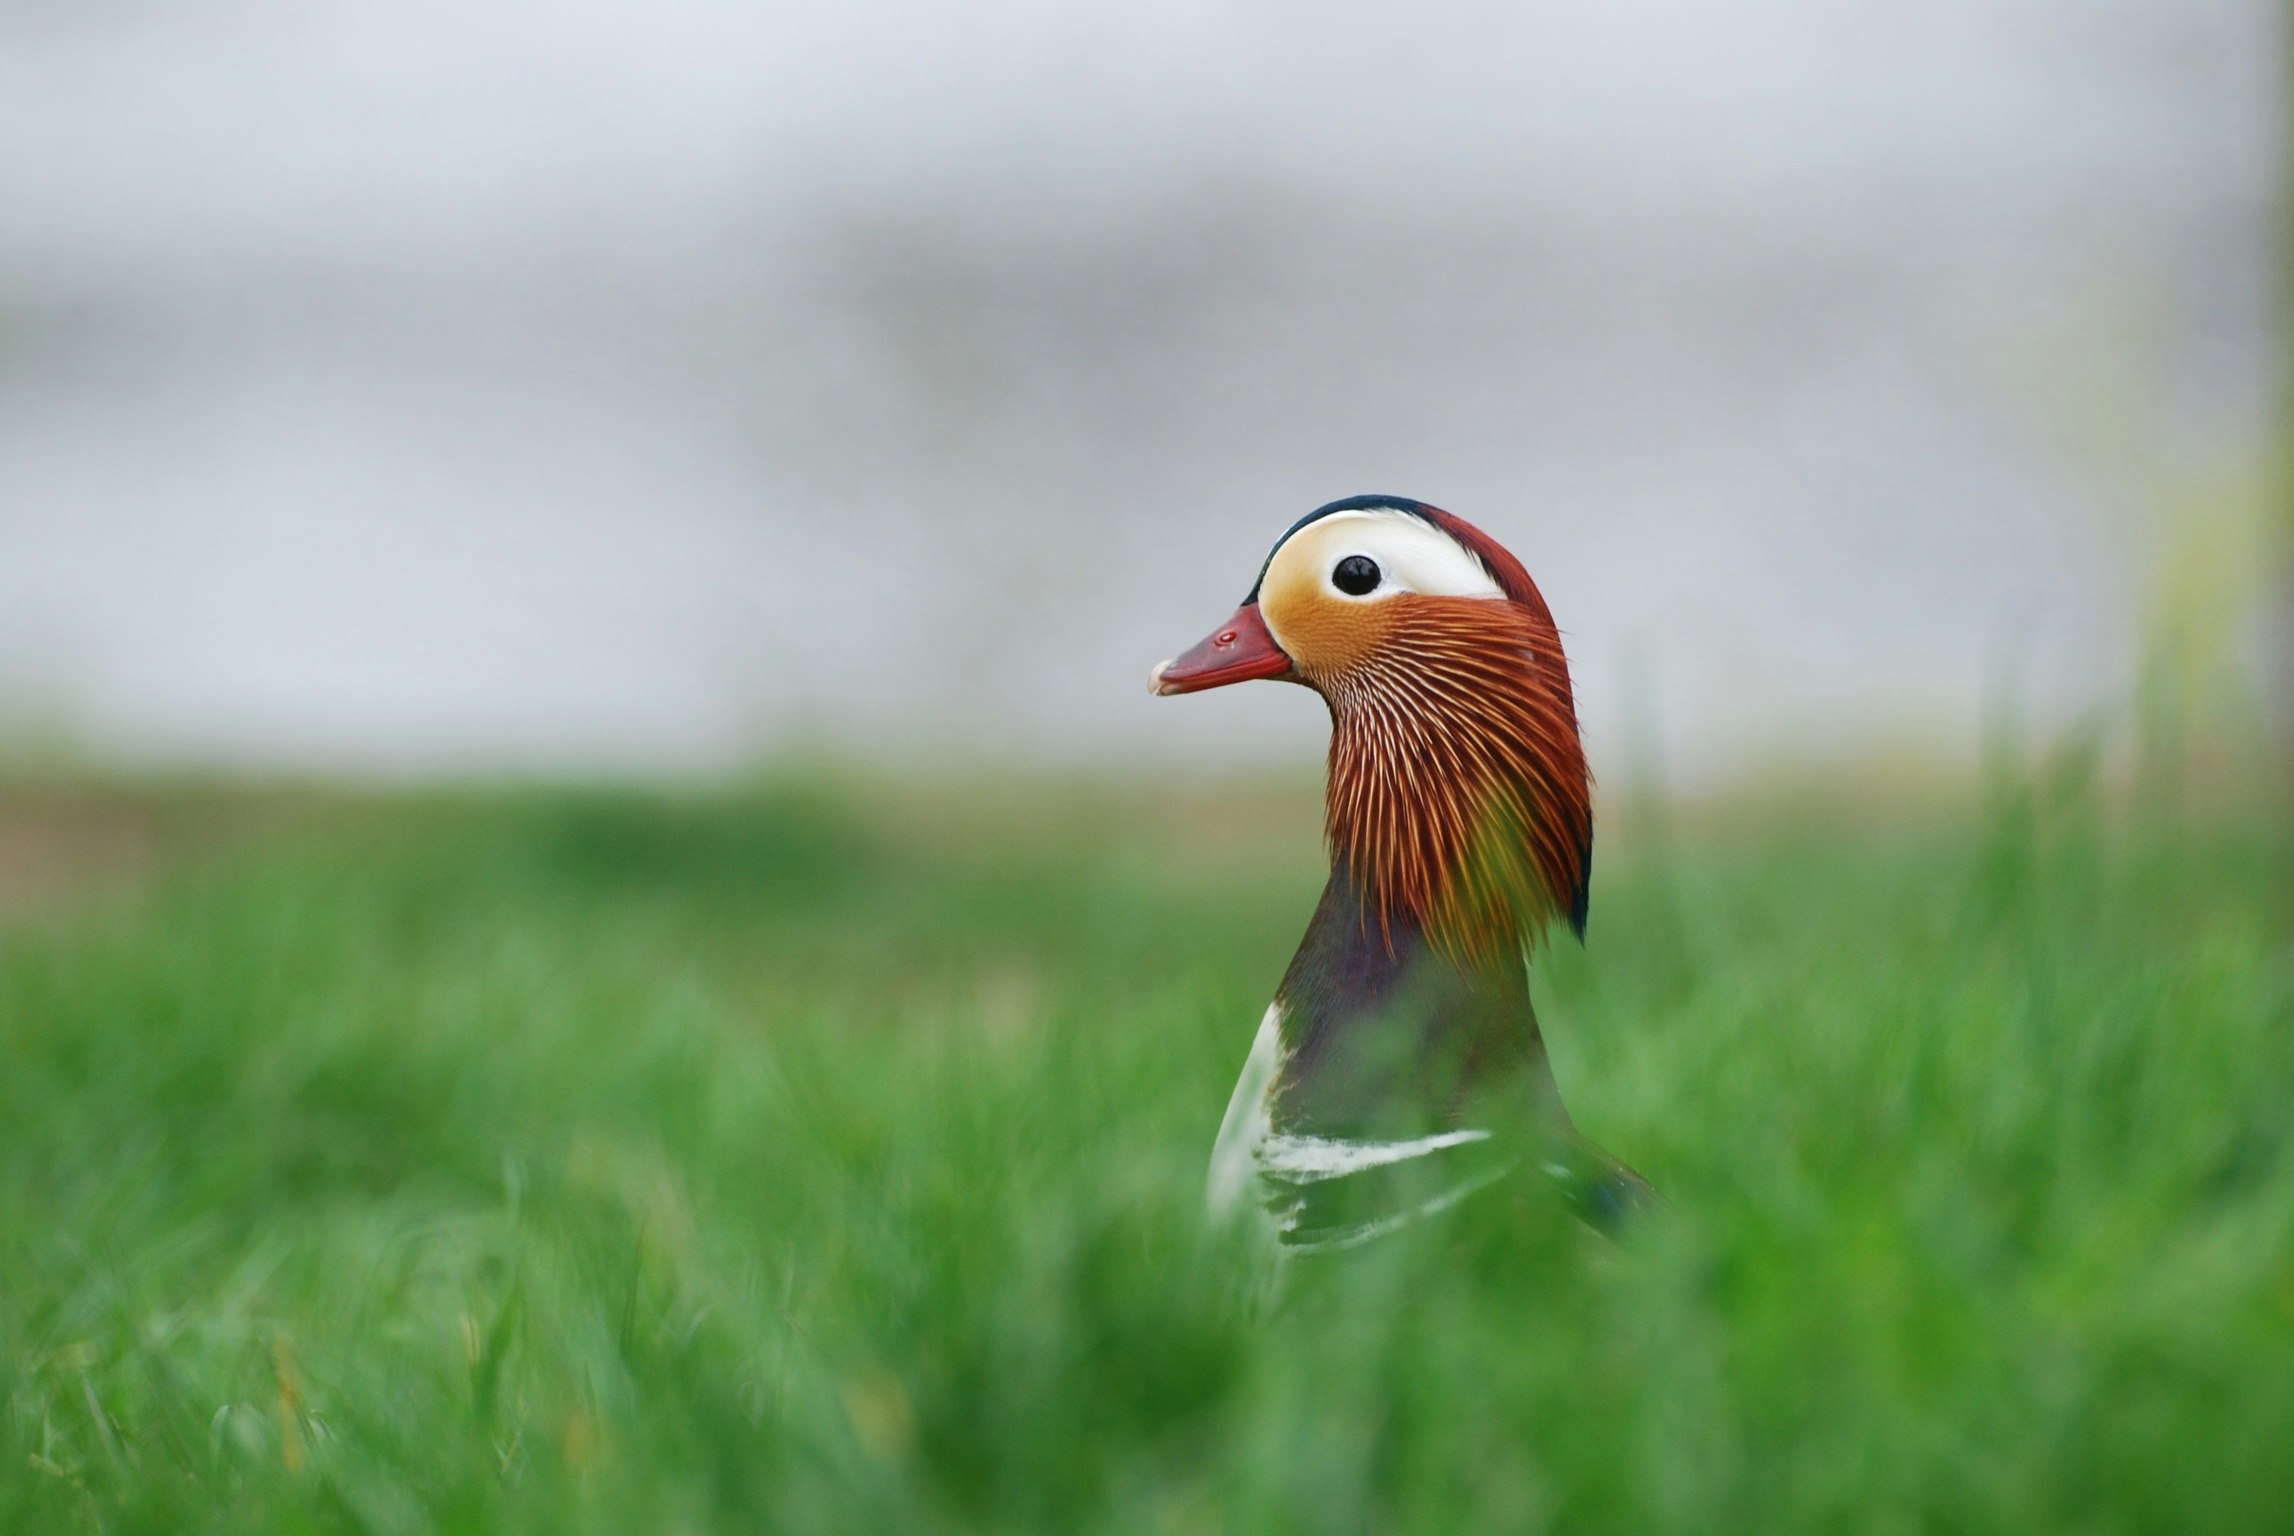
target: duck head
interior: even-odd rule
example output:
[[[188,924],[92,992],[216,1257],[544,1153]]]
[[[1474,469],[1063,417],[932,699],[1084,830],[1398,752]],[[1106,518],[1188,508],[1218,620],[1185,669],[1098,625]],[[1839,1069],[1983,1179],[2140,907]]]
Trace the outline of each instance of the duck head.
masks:
[[[1156,694],[1183,694],[1258,678],[1308,685],[1326,700],[1332,720],[1325,830],[1333,863],[1347,874],[1382,933],[1404,924],[1458,963],[1482,965],[1514,958],[1557,916],[1584,932],[1592,843],[1590,785],[1563,648],[1549,609],[1521,563],[1486,534],[1447,512],[1402,497],[1366,496],[1331,503],[1301,519],[1278,539],[1242,607],[1203,641],[1153,671]]]

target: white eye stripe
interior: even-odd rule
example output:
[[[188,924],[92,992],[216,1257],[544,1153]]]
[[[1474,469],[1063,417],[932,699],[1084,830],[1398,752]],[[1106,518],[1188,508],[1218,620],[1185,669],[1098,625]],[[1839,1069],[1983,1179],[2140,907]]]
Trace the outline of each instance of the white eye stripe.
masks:
[[[1348,601],[1376,601],[1405,591],[1425,595],[1500,598],[1505,594],[1478,559],[1443,532],[1414,515],[1396,510],[1373,509],[1336,513],[1300,531],[1297,541],[1309,543],[1322,558],[1322,584],[1330,593]],[[1378,586],[1359,594],[1347,593],[1335,583],[1338,565],[1353,554],[1369,559],[1379,568]]]

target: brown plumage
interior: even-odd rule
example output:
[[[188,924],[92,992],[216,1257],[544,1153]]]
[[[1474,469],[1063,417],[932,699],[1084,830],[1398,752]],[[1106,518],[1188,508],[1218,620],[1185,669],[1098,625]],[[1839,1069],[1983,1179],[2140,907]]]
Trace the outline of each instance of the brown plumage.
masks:
[[[1592,839],[1590,785],[1558,634],[1541,604],[1411,594],[1380,604],[1385,633],[1367,657],[1341,675],[1317,681],[1333,715],[1325,827],[1333,858],[1351,866],[1383,928],[1398,914],[1413,919],[1435,945],[1460,963],[1487,965],[1517,951],[1557,917],[1583,926]]]

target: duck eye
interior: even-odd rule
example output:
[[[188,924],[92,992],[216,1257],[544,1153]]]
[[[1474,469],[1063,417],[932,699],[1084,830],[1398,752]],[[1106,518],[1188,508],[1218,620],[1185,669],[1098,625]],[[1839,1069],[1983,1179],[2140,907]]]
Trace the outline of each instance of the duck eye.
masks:
[[[1370,558],[1360,555],[1350,555],[1339,561],[1332,573],[1333,584],[1343,593],[1356,596],[1366,595],[1380,586],[1382,575],[1379,566]]]

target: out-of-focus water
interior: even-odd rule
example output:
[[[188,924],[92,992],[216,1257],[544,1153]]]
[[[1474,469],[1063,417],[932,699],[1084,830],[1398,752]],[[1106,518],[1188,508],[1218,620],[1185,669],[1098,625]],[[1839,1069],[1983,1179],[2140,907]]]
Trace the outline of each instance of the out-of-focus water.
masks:
[[[0,694],[115,753],[411,771],[512,765],[707,768],[795,741],[1121,762],[1308,756],[1322,726],[1310,698],[1274,689],[1153,702],[1145,672],[1229,612],[1278,529],[1320,500],[1375,489],[1425,497],[1486,525],[1525,558],[1568,631],[1597,764],[1614,770],[1640,716],[1658,721],[1674,772],[1709,779],[1774,754],[1908,740],[1960,754],[2004,674],[2043,721],[2085,709],[2126,682],[2158,561],[2264,458],[2274,355],[2279,22],[2262,0],[1817,0],[1304,8],[665,4],[32,3],[0,3]]]

